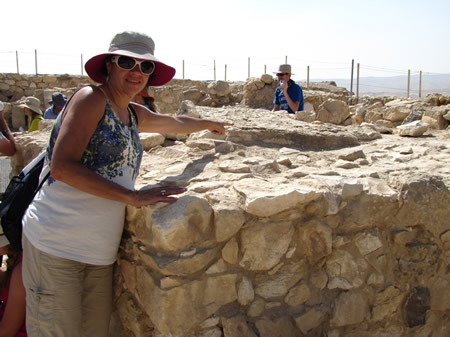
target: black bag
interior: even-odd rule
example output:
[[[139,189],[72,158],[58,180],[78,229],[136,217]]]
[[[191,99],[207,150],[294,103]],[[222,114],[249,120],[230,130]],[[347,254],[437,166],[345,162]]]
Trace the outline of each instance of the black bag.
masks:
[[[19,175],[13,177],[10,181],[3,195],[2,201],[0,204],[0,212],[1,224],[4,233],[13,249],[22,250],[21,238],[22,236],[22,219],[25,212],[37,192],[48,177],[50,173],[39,183],[39,178],[44,165],[45,155],[45,150],[33,160],[30,164],[25,167]]]

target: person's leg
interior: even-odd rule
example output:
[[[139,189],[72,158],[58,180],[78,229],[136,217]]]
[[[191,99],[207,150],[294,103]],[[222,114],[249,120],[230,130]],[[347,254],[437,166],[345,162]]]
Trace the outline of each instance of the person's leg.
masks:
[[[23,280],[26,292],[27,311],[26,315],[27,331],[29,337],[81,337],[81,316],[82,276],[85,265],[77,262],[53,256],[36,249],[23,235]]]
[[[108,337],[110,319],[112,308],[112,275],[113,265],[101,266],[87,265],[85,270],[84,289],[82,305],[83,309],[82,323],[84,336],[88,337],[92,336],[101,337]]]

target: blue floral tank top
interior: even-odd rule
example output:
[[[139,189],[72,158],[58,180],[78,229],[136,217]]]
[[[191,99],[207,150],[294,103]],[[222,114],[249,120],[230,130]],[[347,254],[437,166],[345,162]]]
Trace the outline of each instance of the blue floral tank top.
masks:
[[[36,248],[52,255],[76,261],[97,265],[105,265],[113,263],[116,258],[125,219],[125,203],[95,196],[56,180],[50,176],[43,185],[28,208],[23,219],[24,234]],[[81,164],[105,178],[133,191],[135,181],[138,175],[143,151],[137,128],[137,119],[134,112],[130,112],[131,126],[125,125],[116,114],[107,100],[104,114],[97,126],[81,158]],[[47,164],[51,159],[56,140],[61,127],[63,111],[58,117],[51,133],[46,160]]]
[[[132,180],[135,180],[138,174],[143,152],[142,146],[137,129],[137,119],[134,112],[131,113],[132,127],[125,125],[113,111],[109,101],[107,101],[103,118],[99,121],[98,125],[85,150],[81,159],[82,164],[86,167],[95,171],[102,176],[111,180],[115,177],[124,175],[120,168],[127,167],[133,170],[131,173]],[[61,127],[63,110],[58,116],[54,127],[51,133],[49,144],[47,151],[48,160],[51,161],[54,146]],[[49,176],[49,183],[53,182]],[[130,106],[129,110],[133,109]]]

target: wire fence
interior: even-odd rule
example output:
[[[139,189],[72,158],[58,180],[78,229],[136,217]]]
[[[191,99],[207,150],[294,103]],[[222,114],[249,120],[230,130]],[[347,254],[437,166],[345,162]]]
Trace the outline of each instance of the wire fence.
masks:
[[[244,81],[252,77],[258,77],[265,73],[271,74],[276,72],[280,64],[287,63],[292,65],[293,78],[297,81],[322,81],[333,80],[340,86],[344,87],[351,91],[367,92],[402,93],[406,96],[413,96],[420,97],[422,89],[422,76],[437,75],[446,75],[441,73],[423,72],[421,70],[395,69],[363,64],[357,64],[359,70],[355,72],[355,66],[353,60],[344,61],[308,60],[294,57],[282,56],[278,58],[268,58],[258,57],[217,59],[211,58],[199,59],[161,58],[176,69],[176,79],[207,80]],[[85,75],[84,62],[94,55],[70,53],[51,53],[34,50],[30,51],[0,51],[0,72],[7,73],[32,74],[58,74]],[[399,80],[391,80],[389,85],[382,84],[368,77],[399,77]],[[356,84],[358,75],[361,80]],[[408,80],[400,78],[407,76]],[[450,81],[447,87],[450,91]]]

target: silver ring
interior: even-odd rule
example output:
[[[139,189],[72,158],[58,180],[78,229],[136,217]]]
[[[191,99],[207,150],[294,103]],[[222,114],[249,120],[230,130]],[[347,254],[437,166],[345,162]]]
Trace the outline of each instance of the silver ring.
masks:
[[[166,190],[164,189],[161,190],[161,195],[164,196],[165,196],[166,192]]]

